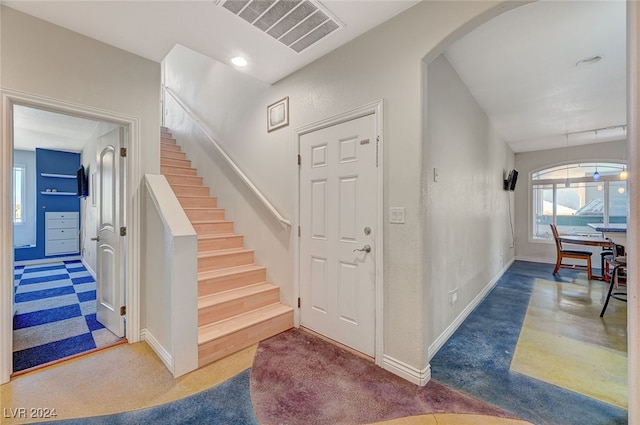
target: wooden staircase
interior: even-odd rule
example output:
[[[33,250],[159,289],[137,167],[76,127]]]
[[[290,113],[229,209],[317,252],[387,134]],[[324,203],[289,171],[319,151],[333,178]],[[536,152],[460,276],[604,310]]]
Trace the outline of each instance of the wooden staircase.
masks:
[[[266,268],[255,264],[253,251],[243,247],[243,236],[235,234],[233,222],[225,220],[225,211],[217,207],[217,199],[210,196],[209,188],[203,185],[203,180],[197,173],[167,129],[163,128],[161,134],[161,172],[167,179],[198,235],[198,362],[200,367],[289,329],[293,326],[293,309],[279,302],[279,288],[266,282]]]

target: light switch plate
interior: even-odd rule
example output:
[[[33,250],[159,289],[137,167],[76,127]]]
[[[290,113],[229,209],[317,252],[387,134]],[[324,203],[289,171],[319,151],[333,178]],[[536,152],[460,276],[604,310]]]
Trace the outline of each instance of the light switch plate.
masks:
[[[391,207],[390,210],[390,223],[395,224],[404,224],[405,222],[405,208],[403,207]]]
[[[449,296],[450,305],[452,306],[457,302],[458,298],[458,290],[459,289],[455,288],[449,291],[450,298]]]

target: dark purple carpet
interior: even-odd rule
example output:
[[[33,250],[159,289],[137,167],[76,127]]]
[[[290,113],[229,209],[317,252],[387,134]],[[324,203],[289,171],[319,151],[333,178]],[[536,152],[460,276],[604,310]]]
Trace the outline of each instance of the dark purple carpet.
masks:
[[[260,343],[251,372],[251,399],[260,424],[323,424],[363,424],[422,414],[437,413],[469,413],[516,418],[507,412],[453,390],[439,383],[432,381],[424,387],[418,387],[349,352],[301,330],[293,329]]]

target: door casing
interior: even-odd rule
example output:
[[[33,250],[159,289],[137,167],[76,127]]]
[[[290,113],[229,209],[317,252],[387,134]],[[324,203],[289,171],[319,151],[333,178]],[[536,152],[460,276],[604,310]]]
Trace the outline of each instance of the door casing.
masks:
[[[383,262],[384,258],[383,181],[384,174],[383,135],[383,100],[382,99],[364,105],[358,108],[295,129],[295,147],[296,159],[300,153],[300,140],[303,135],[348,121],[372,114],[375,116],[375,122],[377,137],[377,211],[377,221],[376,225],[378,229],[376,244],[379,248],[374,251],[375,260],[375,363],[379,366],[383,366],[384,346],[383,338],[384,334],[384,301]],[[300,237],[294,237],[294,300],[298,299],[300,295]],[[294,229],[299,228],[301,222],[300,211],[300,174],[297,162],[294,168],[295,193],[294,214],[295,218]],[[300,327],[300,308],[294,308],[294,323],[295,327]]]
[[[0,152],[0,175],[7,178],[1,178],[0,195],[0,251],[6,254],[0,256],[0,295],[0,360],[0,384],[9,382],[13,367],[12,351],[13,347],[12,339],[13,327],[12,323],[13,275],[13,228],[11,219],[13,184],[11,174],[13,159],[13,105],[22,105],[102,121],[110,122],[127,128],[127,156],[126,167],[127,181],[124,189],[127,208],[125,221],[127,225],[126,274],[126,289],[127,311],[126,332],[129,343],[140,341],[140,237],[140,201],[138,196],[132,196],[137,193],[136,186],[141,179],[140,130],[140,122],[139,118],[92,107],[10,90],[3,90],[1,108],[2,130]]]

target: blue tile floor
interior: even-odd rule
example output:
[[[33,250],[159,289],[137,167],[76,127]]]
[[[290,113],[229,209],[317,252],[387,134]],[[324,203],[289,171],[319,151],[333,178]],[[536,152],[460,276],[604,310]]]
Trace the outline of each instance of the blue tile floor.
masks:
[[[431,360],[432,378],[452,388],[509,411],[517,416],[536,424],[563,425],[607,425],[628,424],[627,411],[622,409],[509,370],[511,361],[524,319],[536,278],[552,280],[563,278],[559,275],[567,276],[575,272],[563,270],[554,278],[551,273],[553,265],[516,261],[500,279],[495,287]]]
[[[29,266],[16,266],[14,274],[15,302],[15,312],[13,322],[13,352],[14,372],[20,371],[118,342],[119,339],[96,320],[96,282],[79,260]]]

